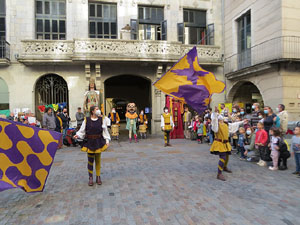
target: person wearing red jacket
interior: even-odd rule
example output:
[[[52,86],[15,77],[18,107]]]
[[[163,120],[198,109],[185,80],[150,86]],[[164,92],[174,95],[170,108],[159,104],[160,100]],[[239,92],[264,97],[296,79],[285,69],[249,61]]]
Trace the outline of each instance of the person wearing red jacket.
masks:
[[[259,149],[260,156],[260,160],[257,164],[260,166],[266,166],[267,164],[263,159],[263,154],[262,154],[267,145],[268,141],[268,135],[266,131],[265,132],[263,123],[259,122],[257,125],[258,131],[256,133],[255,143],[255,147]]]

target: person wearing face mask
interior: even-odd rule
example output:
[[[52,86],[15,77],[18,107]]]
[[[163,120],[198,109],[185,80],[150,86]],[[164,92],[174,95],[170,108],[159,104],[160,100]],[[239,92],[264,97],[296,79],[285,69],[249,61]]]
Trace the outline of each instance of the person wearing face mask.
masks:
[[[217,107],[216,107],[214,112],[211,117],[212,121],[212,130],[214,131],[215,137],[214,141],[210,149],[211,154],[214,154],[219,156],[218,172],[217,179],[221,180],[222,181],[226,181],[226,180],[222,173],[224,171],[228,173],[232,173],[232,171],[228,169],[229,156],[231,153],[231,146],[229,142],[229,134],[232,133],[236,133],[241,125],[243,125],[244,121],[242,121],[226,124],[223,116],[219,114],[219,111]]]
[[[285,109],[285,105],[281,104],[279,104],[277,110],[277,112],[279,112],[278,116],[280,120],[280,128],[282,132],[283,136],[284,135],[287,133],[288,127],[288,113]]]
[[[255,148],[255,139],[256,135],[254,129],[250,127],[246,129],[246,140],[245,151],[244,155],[247,156],[247,161],[256,162],[258,162],[260,157],[258,149]]]
[[[275,126],[276,120],[278,119],[276,115],[273,112],[272,108],[268,106],[266,106],[265,105],[264,110],[265,117],[263,121],[264,125],[264,128],[267,133],[269,138],[270,138],[269,132],[272,127]],[[268,142],[269,144],[269,139]]]
[[[78,138],[87,140],[83,144],[82,151],[87,153],[88,157],[88,161],[87,168],[88,168],[89,180],[88,185],[93,187],[93,166],[95,160],[96,170],[96,184],[101,185],[102,183],[100,175],[101,173],[101,153],[105,151],[109,147],[110,137],[106,123],[103,122],[103,117],[101,116],[101,112],[98,107],[94,106],[90,106],[90,117],[86,117],[82,124],[80,129],[73,138],[78,139]]]
[[[118,112],[117,113],[115,107],[114,109],[113,107],[111,112],[108,116],[108,117],[111,121],[111,123],[112,125],[116,125],[120,126],[120,118]]]
[[[64,108],[62,113],[59,114],[60,117],[62,121],[63,129],[63,141],[66,137],[68,128],[69,128],[69,125],[70,117],[68,116],[67,109],[68,108]]]
[[[173,124],[172,116],[169,112],[169,110],[166,106],[164,109],[164,113],[161,116],[161,126],[162,130],[164,133],[164,138],[165,144],[164,147],[171,146],[170,141],[170,134],[174,127],[174,122]]]
[[[260,112],[260,104],[258,103],[254,103],[252,106],[252,111],[253,109],[252,113],[252,117],[258,117],[258,113]]]

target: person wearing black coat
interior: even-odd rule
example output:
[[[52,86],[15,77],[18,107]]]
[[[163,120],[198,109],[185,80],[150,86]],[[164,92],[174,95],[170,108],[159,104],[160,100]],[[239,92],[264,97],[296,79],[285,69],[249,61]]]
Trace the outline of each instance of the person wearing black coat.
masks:
[[[64,112],[59,114],[59,115],[62,121],[63,131],[63,139],[65,139],[67,134],[67,131],[69,127],[70,116],[69,118],[67,111],[67,108],[64,108],[63,111]]]

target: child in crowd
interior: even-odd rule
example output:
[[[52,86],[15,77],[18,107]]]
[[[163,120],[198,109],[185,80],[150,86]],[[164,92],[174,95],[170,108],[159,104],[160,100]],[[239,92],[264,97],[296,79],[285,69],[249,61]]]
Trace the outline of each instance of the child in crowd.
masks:
[[[197,138],[198,144],[202,143],[203,141],[203,134],[204,126],[203,122],[201,118],[197,117],[196,120],[195,126],[194,127],[194,131],[198,132],[197,133]]]
[[[195,131],[194,132],[194,128],[196,121],[196,117],[198,116],[193,116],[191,122],[191,126],[190,124],[189,128],[191,131],[191,140],[196,140],[197,139],[197,135]]]
[[[292,137],[292,145],[291,150],[292,148],[292,155],[294,155],[295,159],[296,167],[296,171],[292,174],[298,175],[298,178],[300,178],[300,127],[298,126],[297,126],[294,131],[295,136]]]
[[[242,153],[241,154],[240,160],[241,158],[241,160],[245,160],[246,158],[245,153],[244,155],[245,151],[245,141],[246,143],[245,131],[244,127],[240,127],[239,130],[238,145],[238,152]]]
[[[207,130],[207,135],[209,140],[209,144],[210,146],[213,142],[213,133],[211,125],[211,118],[208,118],[207,121],[207,126],[206,124]]]
[[[278,161],[280,152],[279,151],[280,132],[280,130],[278,128],[274,127],[273,126],[270,130],[271,139],[270,140],[270,145],[269,143],[271,150],[271,157],[273,162],[273,166],[271,167],[270,165],[269,169],[272,170],[278,170]]]
[[[244,155],[247,156],[247,161],[258,161],[259,155],[258,149],[255,149],[255,139],[256,135],[254,129],[250,127],[246,129],[246,140],[245,151]]]
[[[258,163],[256,163],[260,166],[266,166],[266,161],[265,163],[263,154],[267,145],[268,139],[268,135],[266,131],[264,130],[264,126],[262,122],[258,122],[257,126],[257,130],[258,129],[256,133],[255,144],[255,148],[259,150],[260,155],[260,159]]]

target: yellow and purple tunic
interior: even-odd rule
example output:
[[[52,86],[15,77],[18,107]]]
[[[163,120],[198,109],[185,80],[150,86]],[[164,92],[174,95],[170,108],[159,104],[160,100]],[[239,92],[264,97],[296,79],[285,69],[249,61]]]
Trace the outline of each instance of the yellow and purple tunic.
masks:
[[[240,122],[231,123],[227,124],[223,122],[219,122],[218,118],[218,114],[214,113],[213,112],[211,116],[212,120],[212,130],[214,131],[215,135],[215,139],[211,147],[210,152],[213,154],[220,154],[224,153],[231,154],[231,146],[229,142],[229,134],[235,133],[243,123],[242,121]]]
[[[210,149],[210,152],[213,154],[226,153],[230,153],[231,151],[231,146],[229,142],[229,129],[227,124],[223,123],[219,123],[218,133],[215,133],[215,139]]]
[[[139,124],[141,125],[145,125],[147,129],[147,116],[145,115],[140,114],[139,117]]]
[[[83,139],[84,137],[88,140],[87,141],[83,146],[81,150],[81,151],[89,153],[100,153],[106,150],[107,148],[107,144],[110,140],[110,136],[108,132],[107,127],[105,123],[103,123],[103,119],[100,117],[96,119],[93,119],[89,117],[87,117],[83,122],[83,123],[80,129],[76,134],[79,138]]]

